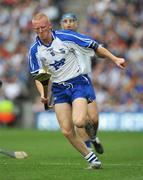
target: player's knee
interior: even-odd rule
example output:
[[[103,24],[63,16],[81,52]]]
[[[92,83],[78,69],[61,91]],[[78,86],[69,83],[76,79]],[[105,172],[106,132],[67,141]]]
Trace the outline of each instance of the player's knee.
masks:
[[[76,118],[78,119],[74,120],[74,124],[77,128],[81,128],[85,127],[85,123],[86,125],[85,120],[84,118]]]
[[[62,134],[67,138],[71,138],[69,137],[73,136],[73,131],[72,130],[62,129]]]
[[[89,119],[93,122],[98,123],[98,115],[94,114],[90,115],[90,118]]]

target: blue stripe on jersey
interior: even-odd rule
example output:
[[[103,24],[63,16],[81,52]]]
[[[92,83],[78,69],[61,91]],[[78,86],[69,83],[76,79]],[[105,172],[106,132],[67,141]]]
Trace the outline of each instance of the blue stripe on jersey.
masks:
[[[31,73],[34,73],[39,71],[40,67],[39,62],[38,64],[38,60],[36,56],[37,52],[38,43],[37,42],[34,44],[33,45],[30,49],[29,54],[29,68]]]
[[[85,35],[77,33],[77,32],[70,30],[59,30],[61,31],[56,31],[54,32],[53,30],[54,35],[56,36],[63,41],[70,41],[75,43],[79,45],[79,46],[91,48],[95,50],[98,48],[99,45],[100,44],[91,38]]]

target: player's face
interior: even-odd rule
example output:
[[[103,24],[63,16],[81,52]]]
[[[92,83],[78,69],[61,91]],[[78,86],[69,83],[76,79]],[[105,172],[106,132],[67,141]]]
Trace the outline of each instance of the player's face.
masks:
[[[51,24],[49,20],[46,18],[44,17],[39,20],[36,20],[32,22],[34,30],[40,38],[41,40],[45,40],[48,39],[50,31],[51,31]]]
[[[64,19],[61,23],[62,30],[63,29],[65,29],[68,30],[66,29],[70,30],[74,30],[75,31],[77,29],[78,25],[77,21],[73,19],[68,18]]]

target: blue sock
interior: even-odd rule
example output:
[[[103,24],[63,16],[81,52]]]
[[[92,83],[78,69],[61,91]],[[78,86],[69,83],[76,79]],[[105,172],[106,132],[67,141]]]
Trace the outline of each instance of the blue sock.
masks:
[[[91,141],[89,140],[85,141],[84,142],[88,148],[91,148]]]

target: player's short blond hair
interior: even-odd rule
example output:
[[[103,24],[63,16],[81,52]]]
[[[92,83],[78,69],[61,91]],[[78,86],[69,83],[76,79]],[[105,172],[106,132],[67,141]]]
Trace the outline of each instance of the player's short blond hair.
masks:
[[[49,18],[43,13],[39,12],[40,13],[35,14],[32,19],[32,22],[39,20],[43,18],[47,19],[48,22],[50,22]]]

